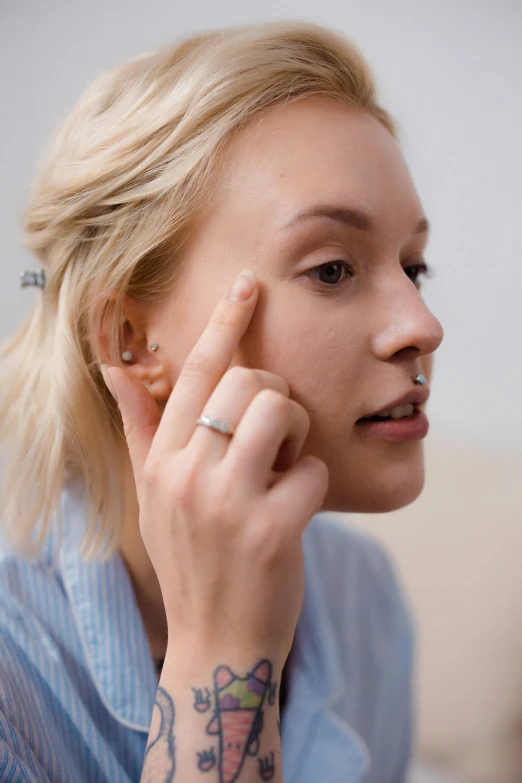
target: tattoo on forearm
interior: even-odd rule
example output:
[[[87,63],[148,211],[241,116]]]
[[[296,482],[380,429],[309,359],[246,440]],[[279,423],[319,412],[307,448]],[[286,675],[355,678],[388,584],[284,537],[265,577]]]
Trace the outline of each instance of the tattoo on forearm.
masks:
[[[201,771],[206,772],[211,770],[215,766],[216,762],[214,748],[211,748],[207,751],[197,752],[198,760],[198,767]]]
[[[234,783],[238,778],[248,756],[257,756],[260,746],[260,735],[263,729],[264,717],[263,706],[266,698],[269,705],[276,703],[277,683],[271,683],[272,665],[270,661],[263,659],[244,677],[238,677],[228,666],[219,666],[214,673],[214,686],[212,699],[214,707],[213,715],[206,728],[207,735],[216,736],[218,744],[218,758],[217,765],[219,783]],[[258,759],[260,780],[272,780],[275,771],[274,752],[268,756]],[[209,690],[205,689],[193,689],[195,696],[194,709],[203,713],[210,707],[211,697]],[[213,748],[198,754],[198,768],[204,772],[213,768],[216,762]]]
[[[175,771],[175,748],[173,731],[175,714],[174,705],[172,699],[165,689],[159,687],[157,693],[152,717],[151,726],[158,726],[157,733],[153,740],[149,742],[146,752],[144,769],[146,773],[146,777],[142,779],[141,783],[173,783]]]
[[[194,707],[197,711],[202,713],[207,711],[210,707],[210,693],[207,688],[203,689],[197,689],[193,688],[193,690],[195,697]]]
[[[207,688],[193,688],[194,698],[193,708],[199,713],[205,713],[213,706],[213,715],[206,727],[207,735],[217,737],[217,750],[213,747],[197,752],[197,768],[202,772],[208,772],[216,767],[218,772],[218,783],[234,783],[238,778],[248,756],[257,756],[259,778],[263,781],[271,781],[275,773],[275,756],[273,751],[267,756],[258,756],[260,748],[260,736],[263,730],[265,703],[272,706],[276,703],[278,684],[271,681],[272,663],[266,659],[262,659],[243,677],[239,677],[227,666],[218,666],[213,675],[213,693]],[[159,687],[153,712],[148,746],[145,754],[144,775],[140,783],[173,783],[176,766],[174,736],[175,713],[173,700],[164,688]],[[276,722],[280,735],[280,721]]]
[[[263,781],[268,781],[273,779],[275,769],[274,760],[274,754],[272,751],[269,756],[262,758],[258,758],[259,766],[259,775]]]

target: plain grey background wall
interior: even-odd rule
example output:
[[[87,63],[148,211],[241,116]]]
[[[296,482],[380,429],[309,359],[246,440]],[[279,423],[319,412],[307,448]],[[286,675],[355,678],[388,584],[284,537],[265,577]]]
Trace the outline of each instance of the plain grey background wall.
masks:
[[[19,219],[40,152],[50,135],[89,81],[101,70],[146,49],[151,49],[201,29],[281,18],[300,18],[327,24],[352,37],[365,53],[378,77],[382,102],[400,120],[403,146],[433,230],[426,260],[436,269],[436,277],[425,284],[425,298],[445,326],[446,338],[438,354],[429,411],[433,423],[480,444],[522,453],[522,349],[522,153],[520,147],[522,120],[522,9],[521,0],[421,0],[365,0],[265,0],[261,3],[197,0],[185,4],[174,0],[0,0],[0,67],[2,91],[0,137],[0,340],[9,334],[23,318],[38,290],[19,288],[18,273],[23,268],[36,268],[36,262],[21,248]]]

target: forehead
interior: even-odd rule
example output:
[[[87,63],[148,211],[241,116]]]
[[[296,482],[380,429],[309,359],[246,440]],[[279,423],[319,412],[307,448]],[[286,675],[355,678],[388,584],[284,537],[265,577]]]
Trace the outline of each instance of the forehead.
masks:
[[[321,97],[315,97],[265,110],[235,137],[226,151],[219,190],[220,208],[239,215],[250,209],[277,224],[285,225],[299,211],[321,202],[360,207],[370,212],[378,223],[395,223],[404,219],[409,226],[422,215],[422,209],[409,172],[396,140],[377,120],[367,113]]]

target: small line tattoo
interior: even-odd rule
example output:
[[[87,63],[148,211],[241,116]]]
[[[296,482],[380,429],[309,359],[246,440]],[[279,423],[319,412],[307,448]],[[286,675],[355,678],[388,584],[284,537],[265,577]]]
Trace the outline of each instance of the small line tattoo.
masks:
[[[270,755],[263,758],[260,757],[258,760],[259,764],[259,772],[260,778],[264,781],[271,781],[274,775],[275,769],[274,753],[271,751]]]
[[[201,713],[206,712],[210,707],[210,693],[207,688],[203,689],[198,689],[192,688],[195,695],[194,709]]]
[[[214,767],[216,763],[216,759],[214,751],[214,748],[211,748],[207,751],[197,752],[198,760],[198,769],[201,771],[206,772],[210,771]]]

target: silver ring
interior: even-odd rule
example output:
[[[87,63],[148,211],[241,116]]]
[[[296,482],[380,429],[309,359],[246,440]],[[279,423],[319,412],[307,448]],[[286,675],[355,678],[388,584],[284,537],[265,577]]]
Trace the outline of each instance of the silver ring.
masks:
[[[233,435],[235,430],[229,425],[225,422],[203,415],[196,420],[196,425],[202,425],[226,435]]]

